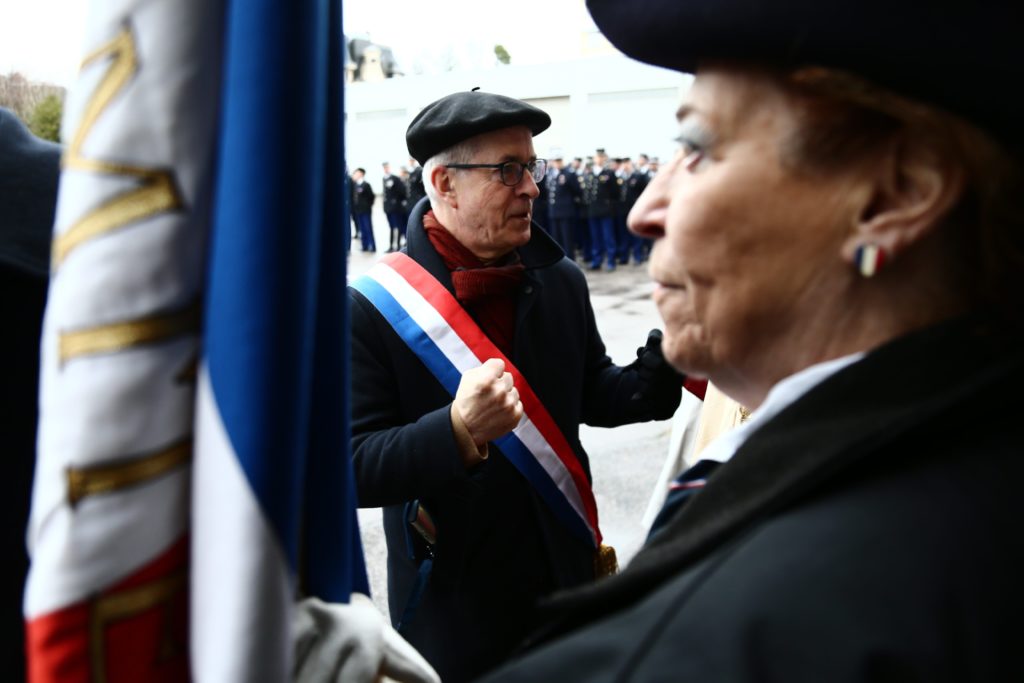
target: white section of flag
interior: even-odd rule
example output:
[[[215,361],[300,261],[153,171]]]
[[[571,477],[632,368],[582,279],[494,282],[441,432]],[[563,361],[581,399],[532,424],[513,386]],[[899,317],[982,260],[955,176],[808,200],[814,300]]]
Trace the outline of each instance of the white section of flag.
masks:
[[[205,364],[200,367],[196,406],[196,415],[191,582],[191,612],[204,618],[191,621],[192,676],[197,683],[231,681],[280,683],[289,679],[291,662],[282,659],[281,642],[288,642],[293,591],[285,557],[241,468],[220,415]],[[244,586],[246,590],[233,590],[235,586]],[[207,608],[216,603],[218,610]]]

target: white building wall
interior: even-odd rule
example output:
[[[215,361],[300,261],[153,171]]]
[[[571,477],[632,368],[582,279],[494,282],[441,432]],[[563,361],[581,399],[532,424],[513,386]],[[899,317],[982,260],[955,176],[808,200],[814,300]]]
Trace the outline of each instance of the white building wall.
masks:
[[[390,161],[393,173],[408,162],[404,130],[422,107],[449,93],[476,88],[526,100],[551,114],[553,126],[535,139],[537,155],[545,158],[558,148],[566,158],[591,155],[596,147],[604,147],[610,156],[632,156],[642,153],[667,159],[674,152],[677,129],[673,116],[691,79],[674,71],[644,65],[617,55],[610,55],[546,65],[502,66],[487,70],[454,72],[438,76],[413,76],[372,83],[354,83],[346,86],[346,158],[349,168],[364,167],[372,186],[379,194],[382,161]]]

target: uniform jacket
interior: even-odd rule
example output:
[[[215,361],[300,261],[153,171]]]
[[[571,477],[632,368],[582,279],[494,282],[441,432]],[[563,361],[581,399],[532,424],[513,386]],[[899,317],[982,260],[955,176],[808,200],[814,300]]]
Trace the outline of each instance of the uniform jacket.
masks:
[[[419,498],[437,523],[438,538],[432,574],[411,627],[401,631],[449,683],[470,679],[502,661],[531,628],[534,602],[549,592],[593,580],[592,548],[569,533],[492,443],[488,460],[468,472],[461,464],[449,418],[451,398],[361,293],[350,290],[352,308],[353,454],[360,506],[383,506],[388,551],[388,589],[392,620],[399,619],[413,583],[416,566],[409,556],[403,503]],[[583,273],[543,231],[534,226],[532,239],[518,251],[526,269],[519,296],[512,362],[519,368],[563,432],[589,477],[589,461],[577,435],[579,423],[610,426],[670,416],[679,400],[678,388],[655,398],[633,399],[645,386],[636,364],[619,368],[609,359],[597,330]],[[425,199],[415,208],[408,225],[407,253],[451,290],[450,276],[422,229],[422,216],[430,205]]]
[[[1024,680],[1022,611],[1024,607],[1024,537],[1019,528],[1024,515],[1024,429],[1015,397],[1024,378],[1024,348],[1018,335],[988,335],[976,321],[957,321],[912,334],[882,347],[830,377],[760,428],[637,556],[625,572],[552,603],[548,624],[535,638],[536,649],[487,681],[985,681]]]
[[[375,194],[368,182],[358,182],[352,181],[351,185],[352,191],[352,214],[366,214],[371,213],[375,198]]]
[[[587,208],[587,217],[592,218],[602,218],[615,215],[620,199],[620,186],[614,173],[609,168],[603,168],[599,174],[591,173],[584,176],[584,195]]]
[[[640,171],[633,171],[629,176],[624,179],[622,202],[622,210],[624,214],[628,214],[648,184],[650,179],[648,175]]]
[[[405,210],[404,203],[407,194],[405,184],[399,176],[393,174],[389,174],[383,177],[383,206],[385,213],[401,212]]]
[[[578,177],[567,169],[563,168],[548,179],[549,216],[553,219],[566,219],[577,218],[577,205],[581,190]]]

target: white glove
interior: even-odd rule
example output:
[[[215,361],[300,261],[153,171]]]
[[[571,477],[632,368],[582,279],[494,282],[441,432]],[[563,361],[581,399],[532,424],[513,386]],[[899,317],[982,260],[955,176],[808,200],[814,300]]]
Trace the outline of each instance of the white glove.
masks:
[[[297,683],[373,683],[384,678],[403,683],[440,683],[439,676],[421,655],[391,627],[366,595],[353,593],[349,604],[326,603],[312,596],[296,603],[293,619],[295,654],[293,681]]]

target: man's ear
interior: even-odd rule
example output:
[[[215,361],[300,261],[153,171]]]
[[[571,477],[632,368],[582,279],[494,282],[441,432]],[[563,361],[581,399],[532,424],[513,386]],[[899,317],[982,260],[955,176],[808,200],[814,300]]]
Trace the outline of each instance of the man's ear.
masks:
[[[440,198],[444,202],[452,208],[457,208],[457,198],[453,181],[454,177],[450,170],[443,166],[435,166],[431,171],[429,180]]]
[[[843,256],[851,264],[859,247],[872,246],[882,249],[889,258],[898,258],[899,254],[912,247],[938,227],[946,215],[959,201],[964,189],[964,174],[961,168],[941,157],[932,149],[918,143],[900,140],[893,143],[882,156],[871,161],[865,172],[870,184],[860,211],[855,217],[853,229],[843,246]]]

